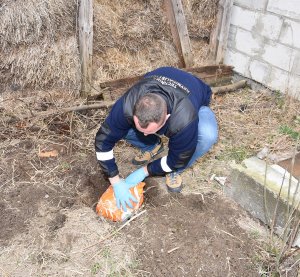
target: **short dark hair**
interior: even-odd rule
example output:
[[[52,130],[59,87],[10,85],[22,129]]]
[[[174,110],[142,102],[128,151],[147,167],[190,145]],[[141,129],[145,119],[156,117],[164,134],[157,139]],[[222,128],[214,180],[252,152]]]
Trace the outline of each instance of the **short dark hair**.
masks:
[[[160,123],[162,120],[164,115],[166,115],[167,111],[167,106],[166,102],[162,96],[152,93],[148,93],[138,99],[134,107],[133,114],[134,115],[138,118],[139,124],[142,128],[147,128],[150,122]]]

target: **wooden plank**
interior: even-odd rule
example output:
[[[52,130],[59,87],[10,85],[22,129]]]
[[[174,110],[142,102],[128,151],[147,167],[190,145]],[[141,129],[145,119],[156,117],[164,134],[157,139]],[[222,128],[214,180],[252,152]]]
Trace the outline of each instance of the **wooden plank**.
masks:
[[[189,67],[193,66],[193,57],[192,53],[190,40],[189,36],[185,17],[181,0],[164,0],[167,16],[169,20],[173,41],[177,49],[179,57],[180,62],[179,67]]]
[[[142,80],[143,75],[140,75],[136,76],[130,77],[114,80],[100,83],[100,88],[113,87],[115,88],[116,87],[124,86],[125,84],[132,83],[139,81],[141,78]]]
[[[212,63],[216,63],[216,56],[218,45],[218,36],[220,32],[221,28],[223,12],[223,9],[222,2],[224,2],[224,0],[220,0],[218,6],[218,10],[216,18],[216,22],[214,27],[212,31],[211,30],[210,39],[209,51],[210,53],[210,59]]]
[[[219,35],[219,40],[218,47],[216,55],[216,63],[219,64],[224,62],[225,52],[227,48],[227,43],[229,32],[231,16],[231,12],[233,4],[233,0],[225,0],[223,7],[223,12],[221,29]]]
[[[196,67],[192,67],[184,69],[182,69],[186,71],[196,75],[196,76],[205,81],[214,81],[218,78],[222,77],[231,76],[233,75],[233,68],[232,66],[222,65],[208,65],[210,66]],[[123,86],[127,84],[131,84],[138,81],[143,78],[144,74],[142,75],[134,76],[106,82],[104,82],[100,84],[100,88],[107,88],[105,87],[115,88]]]
[[[231,66],[225,65],[221,64],[223,65],[212,65],[197,67],[187,68],[182,70],[184,70],[190,72],[196,72],[201,73],[203,72],[208,73],[212,73],[214,74],[219,71],[222,72],[228,72],[232,73],[233,67]]]
[[[233,75],[230,75],[226,76],[220,76],[217,78],[206,79],[205,82],[206,83],[211,87],[215,87],[227,85],[232,83],[233,79]]]
[[[78,19],[79,33],[79,49],[80,53],[81,73],[81,85],[80,94],[82,97],[86,97],[91,94],[92,72],[92,67],[93,45],[93,0],[81,0],[79,6],[79,15]]]
[[[210,40],[210,58],[212,63],[214,63],[218,64],[223,63],[226,49],[227,45],[227,41],[229,32],[231,15],[231,11],[233,4],[233,0],[220,0],[219,3],[217,17],[215,27],[211,33]]]
[[[227,81],[229,76],[231,80],[232,74],[227,73],[225,74],[219,74],[209,75],[203,76],[203,74],[199,75],[201,74],[194,73],[195,76],[199,78],[203,81],[209,85],[217,84],[224,80],[225,77],[227,77],[226,79]]]
[[[180,40],[178,32],[174,15],[172,5],[172,1],[170,0],[164,0],[164,5],[166,10],[166,14],[168,19],[174,44],[177,50],[179,61],[178,67],[183,68],[181,67],[185,67],[185,64],[182,52]]]

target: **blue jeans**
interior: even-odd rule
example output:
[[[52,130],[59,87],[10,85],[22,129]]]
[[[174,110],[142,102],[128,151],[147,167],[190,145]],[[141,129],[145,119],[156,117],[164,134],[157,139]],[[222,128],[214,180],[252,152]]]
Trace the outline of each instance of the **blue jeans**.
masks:
[[[208,152],[213,145],[217,142],[218,138],[218,126],[217,121],[215,115],[210,108],[206,106],[202,106],[199,110],[198,115],[199,119],[198,130],[198,142],[195,151],[188,164],[185,168],[191,167],[195,162],[198,159]],[[159,136],[154,134],[152,135],[143,136],[145,135],[134,128],[130,129],[125,138],[125,140],[142,151],[151,151],[160,141]]]

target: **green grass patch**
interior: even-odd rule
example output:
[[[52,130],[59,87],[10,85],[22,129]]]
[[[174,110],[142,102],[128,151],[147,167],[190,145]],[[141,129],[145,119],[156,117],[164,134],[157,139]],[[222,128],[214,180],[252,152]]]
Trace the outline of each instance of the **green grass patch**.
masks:
[[[220,155],[217,157],[220,161],[221,160],[227,161],[234,160],[237,162],[241,162],[247,158],[251,156],[251,154],[246,147],[242,146],[236,146],[238,147],[233,147],[228,149]]]
[[[278,90],[274,92],[276,106],[277,105],[281,110],[284,105],[285,103],[285,98],[283,94]]]
[[[101,268],[101,267],[100,263],[96,262],[98,263],[93,264],[91,269],[91,273],[92,275],[96,275],[99,271]]]
[[[297,140],[300,138],[300,133],[291,128],[290,126],[286,125],[282,125],[281,127],[280,125],[279,131],[282,135],[283,134],[290,136],[292,139]]]

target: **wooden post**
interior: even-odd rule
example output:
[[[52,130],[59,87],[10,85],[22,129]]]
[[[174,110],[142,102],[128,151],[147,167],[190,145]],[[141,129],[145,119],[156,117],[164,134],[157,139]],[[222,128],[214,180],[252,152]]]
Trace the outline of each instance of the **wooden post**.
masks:
[[[211,34],[210,41],[210,51],[211,59],[217,64],[223,63],[226,49],[227,47],[227,41],[229,32],[231,16],[231,11],[233,4],[233,0],[220,0],[218,9],[217,18],[216,24],[214,29]]]
[[[79,49],[80,53],[81,73],[81,85],[80,94],[82,97],[86,97],[91,94],[92,71],[93,42],[93,0],[80,0],[79,9],[78,26],[79,24]]]
[[[181,0],[163,0],[166,8],[167,15],[170,25],[174,43],[177,49],[180,59],[180,63],[179,67],[193,67],[193,57],[192,53],[190,40],[189,36],[182,4]]]

